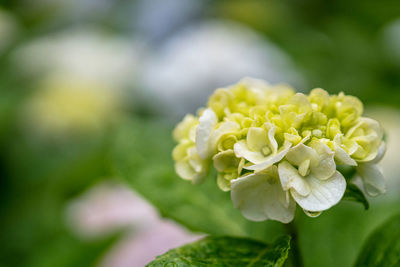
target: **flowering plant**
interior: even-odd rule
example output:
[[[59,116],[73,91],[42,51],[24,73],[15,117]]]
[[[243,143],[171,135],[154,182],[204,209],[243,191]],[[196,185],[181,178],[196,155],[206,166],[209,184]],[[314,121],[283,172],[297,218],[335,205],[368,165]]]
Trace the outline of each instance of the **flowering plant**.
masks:
[[[176,172],[179,176],[196,184],[203,182],[212,163],[218,173],[217,184],[222,191],[230,191],[233,204],[248,219],[254,221],[275,220],[285,223],[293,221],[296,205],[299,205],[307,215],[314,217],[338,203],[342,198],[350,180],[345,178],[339,170],[344,167],[354,169],[361,179],[360,187],[371,197],[385,192],[384,178],[377,164],[382,158],[386,150],[383,138],[383,129],[377,121],[363,116],[363,104],[358,98],[341,93],[337,95],[330,95],[322,89],[313,89],[309,95],[298,93],[292,88],[286,85],[270,85],[260,80],[245,78],[236,85],[216,90],[209,99],[207,107],[199,109],[197,116],[188,115],[175,128],[173,135],[178,144],[173,151]]]

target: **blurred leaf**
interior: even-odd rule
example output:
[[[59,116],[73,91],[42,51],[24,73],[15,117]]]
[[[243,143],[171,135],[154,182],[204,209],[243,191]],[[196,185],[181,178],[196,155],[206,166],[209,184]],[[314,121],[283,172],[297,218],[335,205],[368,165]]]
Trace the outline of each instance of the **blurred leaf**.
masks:
[[[383,266],[398,266],[400,263],[400,214],[387,221],[381,226],[373,232],[373,234],[369,237],[362,250],[359,256],[355,265],[356,267]]]
[[[96,266],[104,252],[119,239],[119,235],[114,236],[101,240],[87,242],[79,240],[68,235],[68,233],[61,233],[59,238],[47,244],[44,244],[33,257],[25,266],[32,267],[68,267],[72,266],[77,267]]]
[[[336,206],[324,212],[317,218],[310,218],[304,215],[300,212],[296,214],[295,221],[299,230],[298,237],[300,249],[306,266],[311,267],[317,266],[332,267],[348,267],[352,266],[368,235],[379,225],[394,214],[398,213],[399,209],[398,200],[392,200],[389,202],[384,202],[375,200],[371,205],[369,210],[360,209],[357,202],[342,202]]]
[[[116,139],[116,144],[114,154],[114,163],[117,173],[127,181],[129,185],[146,198],[159,209],[162,215],[175,220],[191,230],[217,235],[247,236],[270,242],[285,232],[282,224],[274,221],[258,222],[251,222],[245,219],[238,210],[233,207],[229,193],[223,192],[216,186],[216,174],[211,172],[206,182],[201,185],[194,185],[178,177],[174,170],[171,154],[174,145],[171,136],[172,129],[161,121],[134,120],[125,122]]]
[[[284,236],[271,245],[249,239],[228,237],[207,237],[199,241],[171,250],[160,256],[146,266],[152,267],[171,266],[181,267],[186,266],[218,266],[222,267],[237,266],[274,266],[278,267],[283,265],[288,256],[288,252],[290,248],[290,236]]]
[[[18,105],[17,101],[17,97],[13,94],[11,93],[0,91],[0,134],[4,134],[2,133],[7,130],[3,128],[7,128],[14,117],[15,116],[12,116],[15,111],[16,106]]]
[[[99,141],[91,144],[75,146],[69,145],[67,149],[43,147],[38,144],[32,144],[20,136],[7,136],[7,142],[3,143],[4,149],[0,155],[0,179],[1,183],[0,192],[0,240],[0,262],[8,266],[25,266],[27,259],[36,254],[37,250],[42,248],[43,244],[50,243],[54,240],[62,237],[60,233],[65,233],[64,215],[64,207],[68,201],[91,185],[109,175],[110,171],[107,164],[108,150],[108,145],[106,141]]]
[[[348,182],[347,186],[343,199],[343,200],[359,202],[360,203],[364,206],[365,210],[368,210],[369,208],[369,203],[364,194],[356,185],[349,183]]]

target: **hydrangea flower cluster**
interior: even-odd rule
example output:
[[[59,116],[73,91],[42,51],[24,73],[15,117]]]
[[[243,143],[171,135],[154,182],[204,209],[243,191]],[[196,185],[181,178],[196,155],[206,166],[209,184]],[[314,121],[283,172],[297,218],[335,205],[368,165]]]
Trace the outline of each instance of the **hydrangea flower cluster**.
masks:
[[[196,184],[202,182],[206,176],[212,162],[218,173],[217,184],[222,191],[230,191],[233,203],[247,219],[255,221],[272,220],[288,223],[294,218],[296,203],[310,216],[316,216],[336,204],[342,199],[348,182],[337,169],[340,165],[353,167],[362,179],[363,190],[372,196],[385,192],[385,182],[377,163],[381,160],[386,149],[383,140],[383,129],[377,121],[363,116],[363,105],[358,98],[341,93],[337,95],[330,95],[322,89],[314,89],[307,95],[300,93],[286,85],[270,85],[260,80],[245,78],[237,84],[227,88],[218,89],[210,97],[206,108],[201,108],[198,112],[198,116],[188,115],[176,127],[173,134],[178,144],[173,151],[176,172],[184,179],[189,180]]]

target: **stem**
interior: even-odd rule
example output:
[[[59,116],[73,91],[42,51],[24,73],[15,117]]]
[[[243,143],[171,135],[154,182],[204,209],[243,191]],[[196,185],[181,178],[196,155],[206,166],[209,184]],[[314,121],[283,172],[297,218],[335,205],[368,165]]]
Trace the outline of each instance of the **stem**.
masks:
[[[298,238],[298,232],[297,228],[293,222],[286,224],[286,228],[287,232],[291,237],[292,238],[291,242],[291,246],[290,253],[293,266],[299,267],[303,267],[304,265],[299,245]]]

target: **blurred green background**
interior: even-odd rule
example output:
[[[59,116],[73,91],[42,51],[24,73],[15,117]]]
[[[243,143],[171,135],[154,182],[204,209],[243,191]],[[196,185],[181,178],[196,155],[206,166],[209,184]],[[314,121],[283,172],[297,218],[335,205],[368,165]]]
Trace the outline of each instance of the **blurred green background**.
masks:
[[[400,211],[398,168],[400,124],[400,3],[395,0],[369,1],[328,1],[186,0],[1,0],[0,8],[0,266],[141,266],[162,252],[196,238],[203,233],[240,235],[270,241],[283,232],[281,225],[271,222],[260,224],[246,222],[230,204],[228,195],[218,191],[214,183],[197,188],[181,180],[174,174],[170,153],[173,146],[169,131],[183,115],[205,104],[208,96],[215,88],[235,83],[244,76],[254,76],[274,83],[287,82],[303,93],[320,86],[332,93],[345,92],[359,97],[364,103],[368,114],[382,122],[387,134],[388,152],[383,164],[389,186],[387,196],[371,200],[371,210],[365,211],[355,203],[343,203],[313,220],[299,214],[297,219],[306,266],[351,266],[363,242],[374,227],[393,214]],[[181,223],[182,227],[161,218],[158,213]],[[131,189],[148,199],[159,211],[139,197]],[[176,235],[165,235],[169,230]],[[214,216],[206,218],[207,211]]]

